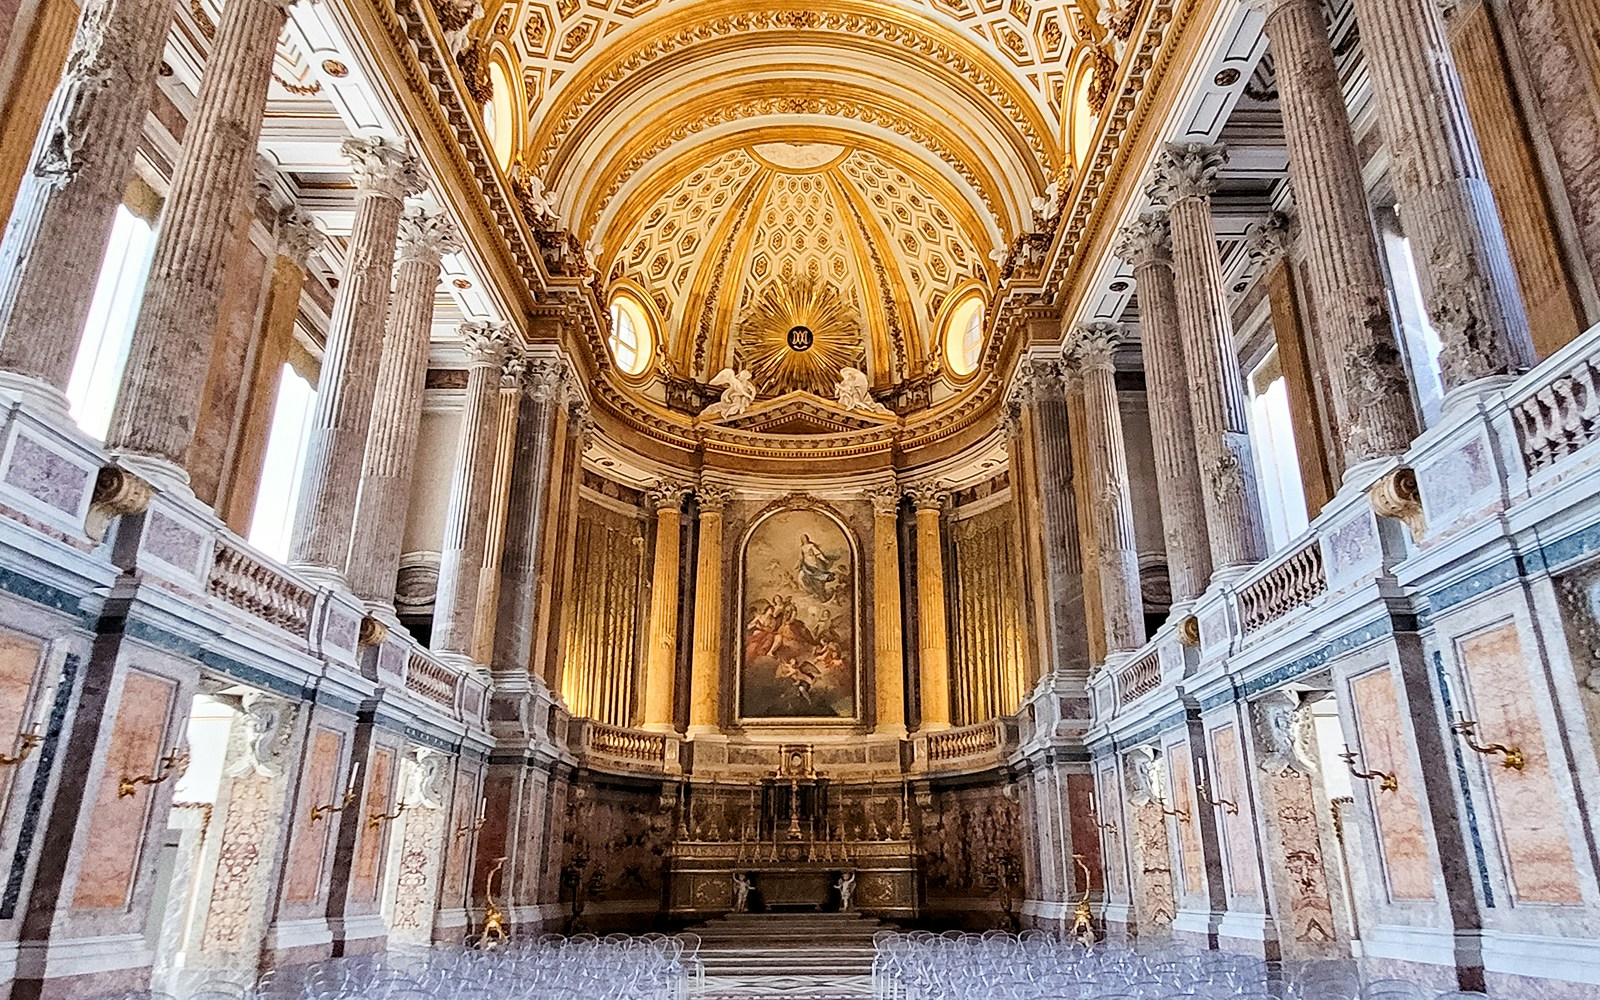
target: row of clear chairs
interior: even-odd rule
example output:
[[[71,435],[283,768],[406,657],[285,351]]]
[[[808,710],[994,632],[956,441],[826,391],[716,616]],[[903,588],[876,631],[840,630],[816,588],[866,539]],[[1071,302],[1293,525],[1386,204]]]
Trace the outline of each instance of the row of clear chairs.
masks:
[[[1037,930],[1016,935],[993,931],[985,933],[880,932],[876,937],[872,979],[874,1000],[1492,1000],[1482,993],[1436,991],[1416,983],[1391,979],[1362,981],[1353,963],[1273,963],[1223,952],[1170,950],[1138,951],[1112,944],[1085,947]]]
[[[258,978],[228,972],[194,971],[170,977],[165,990],[112,994],[103,1000],[512,1000],[682,1000],[704,991],[704,967],[699,956],[699,937],[689,933],[672,936],[662,934],[606,936],[545,934],[514,938],[496,948],[441,947],[391,950],[383,954],[343,958],[274,970]]]

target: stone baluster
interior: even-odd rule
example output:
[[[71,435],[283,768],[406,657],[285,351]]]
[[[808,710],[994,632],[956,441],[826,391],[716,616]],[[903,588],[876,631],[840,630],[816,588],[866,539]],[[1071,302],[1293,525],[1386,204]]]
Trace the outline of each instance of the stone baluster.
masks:
[[[1289,169],[1297,203],[1322,354],[1346,467],[1404,452],[1418,431],[1405,366],[1396,338],[1379,251],[1368,209],[1361,159],[1357,150],[1321,0],[1249,0],[1253,6],[1267,12],[1266,31],[1272,45],[1289,152]]]
[[[1355,0],[1355,11],[1392,164],[1390,169],[1405,230],[1413,244],[1423,296],[1431,321],[1442,342],[1439,364],[1446,393],[1476,380],[1515,373],[1532,365],[1534,354],[1530,327],[1501,223],[1436,0]]]
[[[663,483],[649,490],[649,502],[655,508],[657,525],[655,544],[644,685],[643,728],[666,732],[674,730],[674,678],[676,673],[679,602],[682,508],[689,490],[680,484]]]
[[[897,486],[887,485],[869,491],[868,496],[874,510],[874,670],[876,703],[876,734],[888,736],[904,736],[906,731],[902,604],[900,584],[899,513],[901,494]]]
[[[1120,324],[1094,321],[1078,328],[1068,351],[1083,380],[1091,478],[1095,491],[1091,509],[1098,550],[1103,625],[1108,654],[1135,650],[1146,641],[1137,549],[1134,533],[1125,446],[1115,384],[1114,353],[1123,336]]]
[[[722,641],[724,625],[723,592],[723,538],[724,508],[731,497],[727,490],[707,484],[696,489],[700,518],[695,582],[694,627],[690,679],[689,735],[716,733],[719,727],[719,691],[721,687]]]
[[[1214,572],[1236,571],[1262,560],[1267,551],[1243,385],[1224,288],[1210,201],[1227,154],[1223,146],[1186,143],[1168,145],[1159,159],[1150,194],[1169,211],[1179,321],[1192,390],[1190,398]]]
[[[13,376],[2,381],[50,405],[65,409],[65,393],[92,302],[94,277],[105,256],[107,239],[132,170],[151,100],[158,63],[170,29],[174,6],[169,0],[98,0],[84,3],[63,78],[56,89],[0,243],[0,370]]]
[[[341,150],[352,161],[357,201],[355,220],[327,336],[291,545],[291,563],[329,576],[341,573],[346,565],[361,478],[351,473],[364,462],[386,326],[396,242],[404,198],[423,189],[416,160],[403,148],[379,138],[346,141]]]
[[[500,565],[500,581],[492,665],[495,673],[526,674],[530,668],[537,617],[536,599],[540,546],[554,471],[556,434],[565,432],[558,419],[570,393],[570,376],[566,361],[560,357],[530,358],[523,380],[524,389],[517,419],[515,445],[506,516],[505,539]]]
[[[441,549],[441,562],[430,648],[464,663],[472,661],[476,605],[487,532],[486,524],[493,478],[500,385],[508,361],[520,365],[521,353],[515,350],[508,327],[502,323],[472,322],[461,327],[468,354],[468,380]]]
[[[1198,467],[1190,389],[1177,308],[1169,222],[1164,212],[1153,210],[1119,232],[1116,253],[1134,267],[1140,320],[1140,343],[1151,401],[1150,411],[1158,495],[1161,509],[1173,614],[1181,616],[1206,587],[1211,573],[1211,555],[1202,485]]]
[[[919,655],[919,679],[921,714],[920,728],[924,731],[949,728],[951,723],[950,669],[941,518],[949,500],[948,492],[936,486],[926,485],[908,490],[916,509]]]
[[[392,607],[403,538],[396,526],[404,524],[410,498],[436,294],[442,257],[460,249],[460,237],[450,219],[414,208],[406,211],[399,224],[396,272],[387,331],[384,339],[352,533],[353,540],[345,570],[348,583],[356,595],[379,608]]]
[[[152,461],[186,479],[181,470],[198,426],[221,305],[224,264],[239,234],[236,224],[240,199],[251,195],[257,148],[278,39],[292,0],[231,0],[225,3],[162,214],[151,267],[106,440],[107,448]]]

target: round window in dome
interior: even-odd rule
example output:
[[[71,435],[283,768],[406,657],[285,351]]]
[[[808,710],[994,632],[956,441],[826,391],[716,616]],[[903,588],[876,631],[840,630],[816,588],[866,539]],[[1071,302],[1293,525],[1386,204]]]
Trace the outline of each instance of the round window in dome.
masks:
[[[611,328],[608,344],[614,362],[623,373],[629,376],[639,376],[647,370],[653,357],[654,345],[653,324],[644,305],[627,293],[619,293],[614,297],[610,308]]]
[[[951,373],[963,379],[976,371],[983,351],[984,337],[985,303],[980,293],[974,292],[959,301],[946,317],[943,333],[945,359]]]

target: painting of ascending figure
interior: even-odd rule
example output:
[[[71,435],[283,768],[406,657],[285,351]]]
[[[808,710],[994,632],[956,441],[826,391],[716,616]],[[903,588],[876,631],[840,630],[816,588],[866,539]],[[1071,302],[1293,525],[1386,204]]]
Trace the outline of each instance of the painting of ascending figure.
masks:
[[[743,554],[743,610],[740,673],[740,716],[747,720],[849,720],[857,716],[856,611],[856,562],[850,538],[841,524],[822,511],[802,508],[779,511],[760,520],[747,538]]]

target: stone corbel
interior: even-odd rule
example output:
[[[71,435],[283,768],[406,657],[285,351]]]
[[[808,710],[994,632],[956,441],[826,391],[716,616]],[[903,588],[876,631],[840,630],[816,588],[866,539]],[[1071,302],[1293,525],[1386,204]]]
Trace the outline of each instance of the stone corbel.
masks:
[[[112,520],[121,515],[145,513],[155,490],[150,483],[124,468],[114,465],[106,465],[98,472],[84,528],[86,536],[97,543],[103,541]]]
[[[388,638],[389,628],[385,623],[376,618],[369,615],[362,618],[358,631],[358,647],[362,650],[379,646]]]
[[[1369,499],[1375,513],[1379,516],[1400,520],[1409,528],[1414,541],[1421,541],[1426,532],[1426,522],[1415,471],[1408,467],[1402,466],[1393,470],[1377,482],[1369,492]]]

